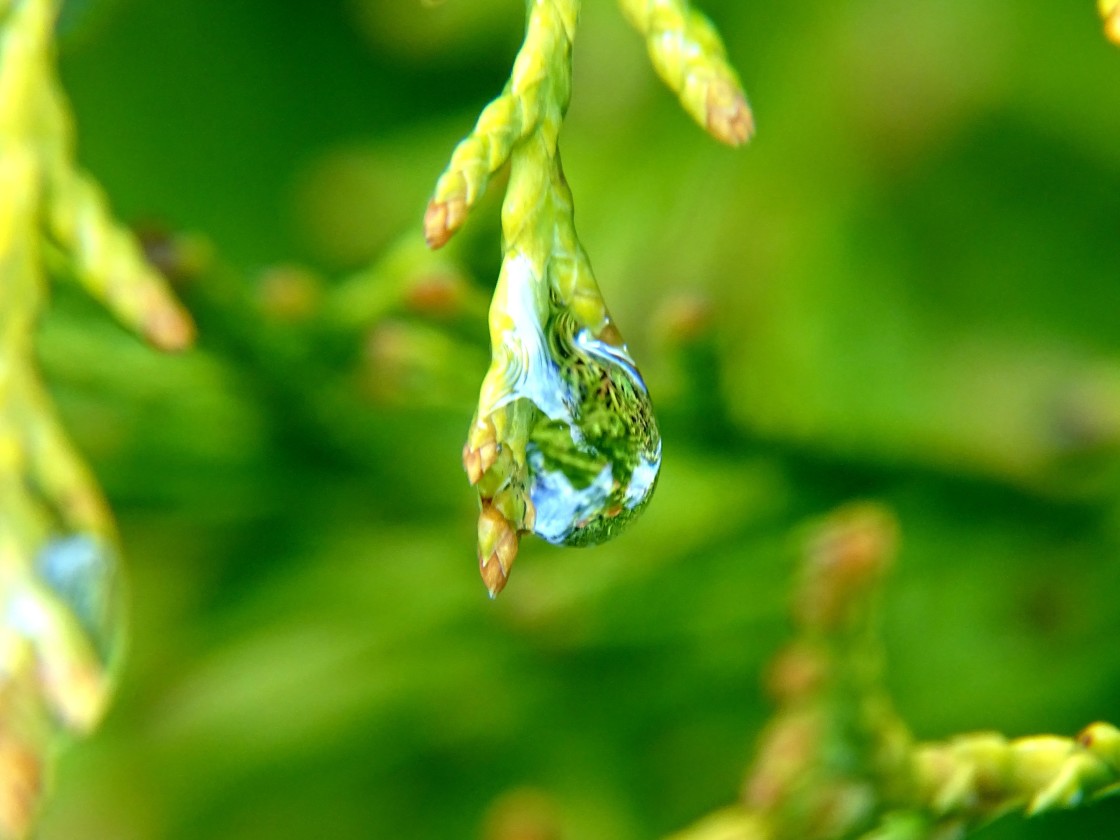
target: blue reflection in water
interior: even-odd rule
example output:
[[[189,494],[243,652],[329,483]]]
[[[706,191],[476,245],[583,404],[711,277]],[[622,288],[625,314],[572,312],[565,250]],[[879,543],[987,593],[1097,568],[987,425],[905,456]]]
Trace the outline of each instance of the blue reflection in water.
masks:
[[[108,659],[116,635],[113,610],[118,584],[118,567],[115,552],[102,541],[92,536],[79,534],[52,538],[39,552],[36,571],[41,579],[68,607],[88,634],[103,659]]]
[[[653,494],[661,462],[661,442],[646,387],[626,349],[597,340],[586,328],[567,334],[563,317],[550,324],[553,354],[549,363],[534,370],[537,379],[561,388],[562,399],[553,391],[534,424],[526,451],[530,497],[535,510],[534,532],[551,543],[572,545],[594,545],[615,536],[641,512]],[[527,396],[540,390],[527,382],[520,395]],[[556,412],[558,402],[567,410]]]

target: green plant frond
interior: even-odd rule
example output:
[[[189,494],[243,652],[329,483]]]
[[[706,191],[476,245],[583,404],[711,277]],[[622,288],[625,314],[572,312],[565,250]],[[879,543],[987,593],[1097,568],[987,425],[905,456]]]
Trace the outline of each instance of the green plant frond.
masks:
[[[55,75],[53,37],[57,4],[51,0],[12,0],[0,4],[0,285],[0,356],[3,360],[0,409],[0,604],[3,616],[0,635],[0,837],[23,837],[29,831],[60,735],[88,733],[100,720],[108,703],[119,657],[123,609],[115,526],[99,488],[65,436],[36,371],[34,332],[47,297],[48,277],[53,273],[74,277],[119,318],[158,347],[181,350],[193,338],[193,324],[156,271],[146,262],[132,234],[112,217],[101,189],[73,161],[73,128]]]
[[[662,80],[678,97],[683,108],[702,127],[716,139],[733,147],[746,143],[754,132],[754,119],[736,72],[727,60],[724,45],[715,27],[705,16],[692,8],[687,0],[618,0],[626,18],[645,40],[651,62]]]

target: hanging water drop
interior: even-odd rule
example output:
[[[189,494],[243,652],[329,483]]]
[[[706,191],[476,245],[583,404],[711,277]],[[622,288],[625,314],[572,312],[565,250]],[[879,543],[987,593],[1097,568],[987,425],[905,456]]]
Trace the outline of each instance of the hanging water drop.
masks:
[[[71,534],[52,537],[42,548],[36,557],[35,572],[48,591],[69,609],[106,668],[111,667],[120,644],[119,614],[122,609],[119,560],[113,548],[103,540],[87,534]]]
[[[479,567],[492,595],[505,585],[521,533],[532,532],[551,543],[573,546],[592,546],[616,536],[641,513],[653,494],[661,462],[661,441],[647,389],[619,334],[599,302],[594,328],[577,314],[578,306],[542,284],[529,261],[517,254],[506,261],[495,296],[502,304],[497,328],[492,330],[494,361],[483,386],[480,407],[464,450],[464,465],[480,496]]]
[[[528,493],[536,516],[530,530],[551,543],[578,546],[595,545],[613,537],[634,520],[651,498],[660,468],[661,442],[646,386],[624,346],[613,345],[591,335],[590,329],[580,327],[563,311],[549,325],[549,337],[566,411],[555,417],[540,410],[529,434],[527,447]]]

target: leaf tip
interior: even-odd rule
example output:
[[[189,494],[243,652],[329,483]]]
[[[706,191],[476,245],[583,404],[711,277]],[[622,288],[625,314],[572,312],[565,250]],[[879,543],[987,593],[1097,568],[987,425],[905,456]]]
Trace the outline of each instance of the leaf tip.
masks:
[[[734,84],[724,79],[710,85],[706,101],[706,127],[710,134],[718,140],[732,147],[742,146],[753,136],[755,129],[753,114],[743,92]]]
[[[431,199],[425,213],[423,222],[425,242],[433,250],[438,249],[445,245],[464,223],[467,213],[467,203],[461,196],[454,196],[445,200]]]
[[[478,523],[478,552],[480,574],[491,598],[495,598],[504,588],[508,580],[510,570],[517,555],[519,546],[519,539],[517,531],[507,518],[492,504],[484,501]]]
[[[144,337],[158,349],[169,352],[183,351],[192,345],[196,337],[196,327],[190,315],[177,304],[168,303],[149,312],[143,328]]]

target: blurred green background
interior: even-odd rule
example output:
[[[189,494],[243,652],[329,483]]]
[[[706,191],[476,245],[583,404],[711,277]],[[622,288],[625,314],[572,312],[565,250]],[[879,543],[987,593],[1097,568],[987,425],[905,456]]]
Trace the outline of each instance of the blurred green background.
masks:
[[[102,730],[64,755],[42,829],[43,838],[498,838],[510,808],[550,814],[571,840],[655,838],[734,798],[767,706],[758,685],[763,666],[787,633],[786,607],[800,523],[854,497],[881,500],[898,513],[904,537],[884,614],[890,684],[902,712],[922,738],[984,728],[1071,734],[1092,720],[1120,718],[1120,50],[1105,42],[1092,0],[797,3],[707,0],[757,111],[758,137],[739,153],[717,147],[680,112],[611,2],[585,3],[571,109],[562,140],[582,238],[659,409],[666,449],[661,485],[644,519],[610,546],[565,552],[527,539],[507,591],[489,602],[473,559],[475,503],[458,458],[487,356],[484,305],[499,262],[498,181],[467,227],[453,263],[428,260],[416,246],[423,206],[453,146],[504,82],[522,33],[521,0],[354,0],[318,3],[270,0],[76,0],[67,6],[60,63],[78,123],[79,159],[103,182],[120,216],[141,226],[201,232],[216,252],[216,266],[180,286],[202,330],[197,349],[172,359],[150,352],[74,292],[61,288],[43,333],[42,361],[67,424],[104,485],[118,516],[132,584],[131,648],[116,704]],[[1072,814],[997,823],[987,838],[1118,837],[1120,801]],[[344,278],[388,254],[399,257],[356,281],[358,306],[338,306]],[[422,305],[406,290],[435,276],[451,305]]]

